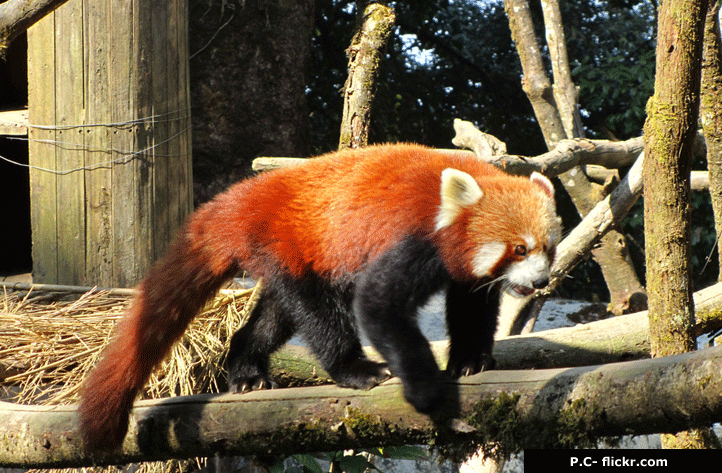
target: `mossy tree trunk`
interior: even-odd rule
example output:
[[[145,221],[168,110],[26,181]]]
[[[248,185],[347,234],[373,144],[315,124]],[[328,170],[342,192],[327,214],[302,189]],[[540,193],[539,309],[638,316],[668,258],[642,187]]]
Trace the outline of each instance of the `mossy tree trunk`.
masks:
[[[720,30],[718,21],[719,1],[710,1],[705,22],[703,53],[701,79],[701,92],[700,115],[707,148],[707,157],[710,187],[709,187],[714,213],[716,231],[718,235],[722,232],[722,46],[720,38]],[[719,265],[720,269],[718,280],[722,280],[722,252],[718,250]]]
[[[359,148],[367,145],[372,101],[375,95],[379,66],[384,54],[385,48],[395,22],[395,14],[393,9],[380,2],[358,1],[357,6],[359,13],[358,29],[347,51],[347,55],[349,59],[349,73],[343,90],[344,100],[342,122],[340,132],[339,149],[348,148]]]
[[[667,0],[660,5],[656,57],[655,91],[647,106],[648,117],[644,127],[645,147],[644,179],[645,199],[645,234],[650,337],[652,355],[658,357],[695,350],[696,340],[693,331],[694,321],[694,307],[692,298],[690,240],[690,178],[692,151],[699,109],[700,79],[703,29],[708,2],[704,0]],[[691,431],[672,436],[663,436],[663,447],[670,448],[704,446],[703,431]]]

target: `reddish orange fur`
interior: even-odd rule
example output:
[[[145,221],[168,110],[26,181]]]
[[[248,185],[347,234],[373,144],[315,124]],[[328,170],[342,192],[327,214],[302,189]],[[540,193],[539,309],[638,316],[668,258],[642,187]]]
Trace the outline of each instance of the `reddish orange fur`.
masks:
[[[237,184],[193,214],[165,257],[155,265],[140,286],[140,293],[97,367],[91,373],[85,383],[80,411],[84,439],[90,449],[115,447],[122,441],[127,429],[129,411],[136,396],[148,379],[152,370],[165,356],[203,304],[229,278],[242,268],[258,278],[280,271],[299,278],[309,269],[328,279],[348,278],[359,271],[365,263],[411,234],[434,239],[452,276],[461,280],[470,278],[470,263],[475,243],[468,231],[474,221],[467,210],[453,224],[435,233],[435,220],[440,204],[440,174],[445,168],[453,167],[473,175],[483,187],[514,188],[518,182],[528,190],[528,179],[510,177],[488,164],[454,153],[443,153],[412,145],[396,145],[341,152],[314,159],[301,166],[267,173]],[[488,230],[476,227],[477,237]]]

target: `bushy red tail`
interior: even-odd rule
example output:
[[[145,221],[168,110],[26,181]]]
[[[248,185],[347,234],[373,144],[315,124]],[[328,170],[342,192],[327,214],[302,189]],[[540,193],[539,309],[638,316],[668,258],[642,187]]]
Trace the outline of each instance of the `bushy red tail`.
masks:
[[[86,447],[91,450],[110,450],[120,445],[127,431],[129,414],[136,396],[147,381],[152,371],[166,356],[174,342],[179,339],[193,318],[206,302],[238,269],[233,258],[205,243],[207,236],[188,225],[172,246],[165,257],[154,266],[140,285],[140,290],[129,312],[116,330],[114,338],[106,349],[100,362],[89,375],[84,384],[79,412],[82,432]]]

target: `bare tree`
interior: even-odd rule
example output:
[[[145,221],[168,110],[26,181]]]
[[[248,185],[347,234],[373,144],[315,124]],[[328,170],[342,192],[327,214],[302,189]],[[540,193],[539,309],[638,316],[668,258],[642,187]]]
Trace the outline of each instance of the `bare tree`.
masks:
[[[578,109],[577,92],[572,82],[558,1],[542,2],[547,43],[550,54],[554,83],[549,78],[543,63],[541,51],[535,33],[528,0],[505,0],[505,6],[512,34],[521,62],[524,73],[522,86],[531,103],[549,149],[553,148],[562,138],[583,138]],[[610,293],[612,312],[619,313],[644,309],[644,303],[631,308],[630,301],[644,301],[644,289],[638,278],[627,251],[625,237],[615,227],[601,238],[599,246],[593,250],[594,259],[599,263]],[[611,188],[592,183],[582,168],[576,167],[558,177],[569,194],[582,217],[588,214],[595,205],[607,195]]]
[[[344,99],[343,112],[339,144],[339,148],[355,148],[367,146],[370,121],[371,106],[375,93],[379,66],[395,21],[395,15],[393,9],[379,2],[358,1],[357,5],[358,11],[358,29],[347,51],[347,55],[349,59],[349,72],[343,89]]]
[[[706,143],[710,184],[709,188],[714,211],[716,231],[719,236],[722,231],[722,42],[720,38],[719,15],[719,1],[710,1],[705,21],[704,41],[701,76],[701,92],[700,117]],[[722,252],[718,252],[718,257],[720,270],[718,280],[722,280]]]

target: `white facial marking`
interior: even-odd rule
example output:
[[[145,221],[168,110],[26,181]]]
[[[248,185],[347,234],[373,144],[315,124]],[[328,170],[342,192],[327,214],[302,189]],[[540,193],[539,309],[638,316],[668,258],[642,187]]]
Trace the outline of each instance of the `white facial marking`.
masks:
[[[506,252],[507,246],[505,243],[497,242],[491,242],[480,246],[472,261],[474,276],[481,277],[489,276],[492,270],[499,262]]]
[[[523,235],[522,237],[526,244],[527,248],[527,250],[531,251],[535,249],[537,244],[536,238],[534,236],[530,235]]]
[[[534,288],[534,282],[548,278],[550,269],[549,264],[549,260],[547,254],[539,252],[531,255],[521,261],[511,264],[507,270],[505,275],[508,283],[526,288]]]

